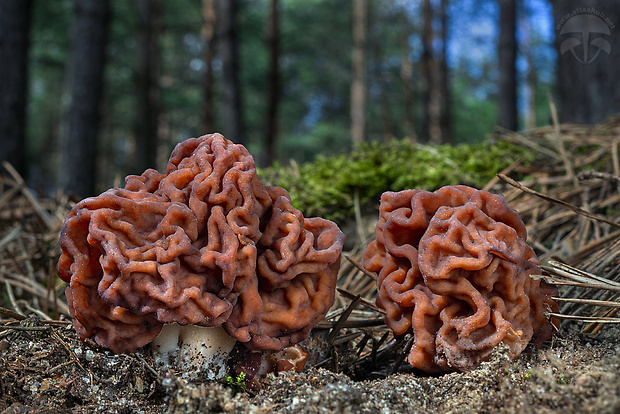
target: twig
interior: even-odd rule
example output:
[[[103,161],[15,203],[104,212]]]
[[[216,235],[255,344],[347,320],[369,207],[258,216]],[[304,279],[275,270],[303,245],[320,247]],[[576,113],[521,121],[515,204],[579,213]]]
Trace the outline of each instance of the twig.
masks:
[[[571,298],[555,297],[551,298],[557,302],[575,303],[594,306],[607,307],[616,308],[620,308],[620,302],[607,301],[603,300],[584,299],[576,298]]]
[[[51,334],[65,349],[72,357],[75,361],[78,366],[85,372],[89,373],[90,380],[90,384],[94,386],[94,381],[92,371],[88,370],[85,369],[80,363],[78,358],[74,351],[70,348],[62,338],[53,330],[52,329]]]
[[[27,188],[23,179],[10,163],[3,161],[3,166],[12,177],[17,183],[21,189],[22,193],[30,203],[34,209],[37,214],[42,220],[49,229],[55,229],[55,224],[48,212],[42,208],[40,204],[33,195]]]
[[[36,326],[28,327],[30,326],[12,325],[4,325],[0,326],[0,331],[5,330],[26,331],[50,331],[52,328],[49,326]]]
[[[620,288],[620,283],[596,275],[576,268],[557,261],[551,260],[549,262],[549,266],[542,266],[543,269],[549,272],[554,273],[578,282],[586,283],[597,282],[609,285],[613,287]]]
[[[555,317],[562,319],[581,321],[595,323],[620,323],[620,318],[612,318],[598,317],[590,316],[568,315],[560,313],[556,313],[550,312],[549,315]]]
[[[0,307],[0,315],[1,315],[14,319],[19,320],[23,320],[27,318],[23,315],[9,309],[2,307]]]
[[[360,332],[355,332],[348,334],[344,335],[341,337],[336,338],[332,341],[332,345],[336,346],[342,344],[342,343],[351,342],[363,334]]]
[[[71,360],[67,361],[60,364],[54,367],[49,369],[46,374],[49,375],[53,374],[53,373],[62,369],[71,364],[76,362],[75,358]]]
[[[594,178],[601,179],[608,181],[617,185],[620,185],[620,177],[618,176],[603,172],[594,171],[590,170],[586,170],[580,172],[577,177],[580,180],[585,180]]]
[[[344,324],[347,320],[353,310],[357,305],[361,297],[358,295],[349,305],[345,311],[342,314],[328,335],[327,339],[327,343],[331,345],[333,342],[339,330],[342,329]]]
[[[569,159],[561,136],[559,120],[557,109],[555,103],[552,98],[551,94],[548,90],[548,99],[553,122],[554,129],[556,141],[561,156],[566,170],[566,173],[571,180],[571,181],[576,182],[575,174],[573,170],[573,167]]]
[[[345,254],[344,257],[350,262],[358,269],[364,274],[368,276],[374,280],[377,280],[377,276],[374,274],[365,269],[358,261],[354,259],[349,255]]]
[[[408,340],[407,341],[402,353],[399,354],[396,359],[392,365],[388,370],[387,375],[391,375],[397,371],[407,355],[408,355],[413,345],[414,341],[414,336],[410,336]]]
[[[16,302],[14,294],[11,286],[7,280],[5,280],[5,284],[9,301],[11,305],[15,310],[15,312],[23,316],[25,316],[21,310],[18,306]]]
[[[589,212],[564,201],[543,194],[524,186],[511,178],[500,173],[498,176],[500,179],[517,188],[523,191],[537,196],[547,201],[555,203],[560,205],[568,209],[573,212],[595,220],[603,222],[611,225],[617,228],[620,228],[620,224],[606,219],[606,218],[593,214]]]
[[[52,319],[50,316],[38,309],[36,309],[28,304],[28,302],[22,301],[21,301],[26,309],[27,310],[35,314],[42,319],[47,321],[51,321]]]
[[[384,316],[386,312],[371,302],[365,299],[360,297],[359,299],[359,303],[368,308],[373,310],[374,311],[383,314]],[[349,292],[342,288],[337,288],[337,291],[342,295],[347,298],[351,300],[353,300],[360,295],[355,295]]]
[[[147,362],[142,356],[136,353],[132,354],[132,355],[138,359],[144,366],[145,368],[153,374],[158,382],[161,383],[162,378],[161,377],[157,371],[149,364]]]
[[[348,320],[340,324],[339,327],[340,329],[345,328],[363,328],[368,327],[385,325],[385,321],[382,319],[373,318],[369,319],[353,320]],[[338,322],[332,322],[320,321],[315,327],[315,329],[330,329],[335,327]]]
[[[500,171],[500,174],[507,175],[511,172],[522,163],[523,159],[519,158],[514,162],[507,167]],[[488,191],[498,183],[499,179],[500,178],[496,175],[481,189],[487,191]]]
[[[4,246],[12,241],[20,235],[22,228],[21,226],[16,226],[15,228],[0,240],[0,248],[4,247]]]
[[[365,246],[367,243],[367,239],[365,233],[361,212],[360,202],[359,197],[359,189],[355,187],[354,192],[354,211],[356,226],[359,238],[362,246]]]

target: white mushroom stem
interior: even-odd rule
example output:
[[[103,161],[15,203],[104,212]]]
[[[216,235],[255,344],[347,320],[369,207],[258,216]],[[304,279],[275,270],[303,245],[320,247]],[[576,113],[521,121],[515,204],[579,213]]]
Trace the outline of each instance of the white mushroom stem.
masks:
[[[175,368],[183,372],[182,377],[196,378],[201,372],[210,380],[223,378],[226,374],[225,363],[236,341],[221,327],[204,327],[193,325],[183,326],[175,323],[164,325],[159,335],[151,344],[154,359],[158,366]]]

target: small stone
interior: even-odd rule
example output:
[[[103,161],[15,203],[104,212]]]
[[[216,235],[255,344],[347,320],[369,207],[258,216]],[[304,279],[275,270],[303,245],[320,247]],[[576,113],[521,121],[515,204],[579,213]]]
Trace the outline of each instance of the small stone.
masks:
[[[40,392],[44,392],[50,389],[51,387],[50,383],[48,379],[44,379],[41,383],[39,390]]]
[[[141,377],[137,377],[135,383],[136,391],[137,389],[138,393],[143,393],[144,391],[144,383]]]

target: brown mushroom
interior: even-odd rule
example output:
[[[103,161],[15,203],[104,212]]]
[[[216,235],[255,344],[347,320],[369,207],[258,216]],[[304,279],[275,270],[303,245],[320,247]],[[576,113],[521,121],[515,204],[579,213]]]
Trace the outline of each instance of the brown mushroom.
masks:
[[[386,324],[398,335],[413,333],[414,341],[408,359],[412,366],[427,371],[468,370],[489,359],[492,351],[500,343],[507,344],[511,358],[518,356],[534,336],[541,342],[551,337],[551,326],[544,313],[557,309],[557,304],[550,298],[557,293],[556,289],[529,276],[541,273],[534,251],[526,243],[526,229],[517,212],[509,208],[502,196],[464,186],[446,186],[433,193],[420,190],[408,190],[395,193],[387,192],[382,197],[375,239],[365,251],[363,263],[367,270],[379,273],[377,305],[386,310]]]
[[[178,358],[188,365],[194,357],[203,358],[204,348],[192,344],[210,341],[209,336],[230,337],[221,348],[211,344],[216,354],[227,354],[237,339],[253,349],[278,350],[304,339],[333,303],[335,286],[344,236],[334,223],[320,218],[306,218],[292,206],[287,191],[278,187],[264,187],[257,176],[254,160],[243,146],[234,144],[218,133],[183,141],[173,150],[165,175],[148,169],[141,176],[127,176],[125,188],[114,188],[96,197],[83,200],[72,209],[63,226],[60,242],[62,251],[58,266],[58,275],[69,284],[66,292],[75,326],[81,338],[93,338],[100,345],[116,353],[131,352],[154,341],[165,328],[153,347],[163,359]],[[190,344],[178,350],[179,337],[189,340]],[[208,327],[206,335],[200,327]]]

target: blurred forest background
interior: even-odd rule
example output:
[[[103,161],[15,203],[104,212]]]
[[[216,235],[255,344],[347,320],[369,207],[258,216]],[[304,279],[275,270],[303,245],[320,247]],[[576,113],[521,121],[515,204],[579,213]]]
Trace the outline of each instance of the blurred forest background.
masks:
[[[59,189],[81,196],[92,195],[121,183],[126,174],[139,174],[149,167],[162,169],[174,145],[187,138],[217,131],[234,141],[246,145],[261,166],[308,162],[320,154],[343,154],[365,142],[404,140],[411,143],[450,144],[479,142],[494,131],[527,129],[551,123],[550,103],[557,104],[561,123],[599,123],[618,111],[620,54],[619,3],[599,0],[311,0],[0,0],[0,160],[8,160],[37,191],[49,194]],[[581,6],[603,13],[609,33],[598,33],[582,25],[568,54],[564,41],[570,34],[560,30],[559,21]],[[596,42],[597,37],[609,42],[607,49]],[[586,63],[574,58],[584,55]]]

